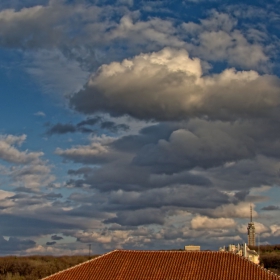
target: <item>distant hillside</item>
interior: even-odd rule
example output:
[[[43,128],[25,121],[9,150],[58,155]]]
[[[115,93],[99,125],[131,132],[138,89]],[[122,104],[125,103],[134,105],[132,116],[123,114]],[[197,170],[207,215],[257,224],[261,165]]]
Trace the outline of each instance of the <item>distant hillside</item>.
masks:
[[[280,275],[280,244],[276,244],[278,245],[261,245],[260,248],[260,261],[264,266],[266,268]],[[257,251],[258,253],[258,247],[256,246],[250,246],[250,249],[253,249]]]

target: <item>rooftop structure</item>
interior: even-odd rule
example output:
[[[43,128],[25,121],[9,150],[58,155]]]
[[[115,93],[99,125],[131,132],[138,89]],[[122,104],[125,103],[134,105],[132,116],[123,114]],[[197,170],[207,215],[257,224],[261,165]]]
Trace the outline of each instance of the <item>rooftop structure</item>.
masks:
[[[200,251],[200,246],[192,245],[189,245],[185,246],[185,251]]]
[[[279,280],[280,278],[275,274],[259,266],[236,254],[224,252],[216,252],[202,251],[198,252],[182,251],[138,251],[116,250],[99,257],[73,267],[43,279],[46,280],[106,280],[110,279],[127,280],[148,280],[171,280],[215,280],[219,279],[228,280]]]
[[[256,264],[259,264],[259,254],[254,250],[250,250],[247,245],[246,243],[244,244],[236,244],[238,245],[231,244],[228,246],[227,247],[225,246],[221,248],[219,248],[219,251],[226,252],[230,252],[236,254],[245,258]]]

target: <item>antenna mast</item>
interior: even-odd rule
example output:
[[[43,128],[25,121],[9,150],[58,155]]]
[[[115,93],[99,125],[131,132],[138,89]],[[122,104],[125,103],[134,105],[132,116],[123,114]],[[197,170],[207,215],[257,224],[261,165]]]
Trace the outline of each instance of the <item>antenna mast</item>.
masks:
[[[252,205],[250,205],[250,221],[252,224]]]

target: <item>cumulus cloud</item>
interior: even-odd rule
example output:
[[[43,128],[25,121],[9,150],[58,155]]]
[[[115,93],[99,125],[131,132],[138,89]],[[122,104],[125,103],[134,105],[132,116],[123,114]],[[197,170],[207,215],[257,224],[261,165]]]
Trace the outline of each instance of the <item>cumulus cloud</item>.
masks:
[[[276,237],[280,236],[280,226],[276,224],[274,224],[270,226],[270,229],[273,236],[278,236]]]
[[[105,191],[118,189],[136,191],[174,186],[175,187],[190,185],[210,187],[211,186],[223,191],[234,191],[234,195],[227,201],[234,203],[244,200],[249,194],[250,188],[265,185],[270,185],[278,181],[279,164],[277,160],[268,156],[258,155],[262,153],[266,155],[268,146],[263,144],[264,135],[270,135],[277,128],[269,127],[264,124],[257,126],[250,122],[224,122],[193,119],[185,123],[175,124],[163,124],[153,125],[145,128],[137,135],[130,135],[112,139],[108,142],[93,142],[89,145],[75,146],[69,149],[58,149],[57,153],[67,160],[87,164],[99,164],[93,168],[88,167],[72,170],[68,174],[83,176],[76,180],[72,180],[70,185],[80,187],[85,185]],[[241,205],[245,216],[246,206]],[[233,214],[238,216],[243,215],[240,208],[239,214]],[[226,213],[230,210],[224,209]],[[234,182],[230,179],[234,177]]]
[[[138,20],[134,22],[132,17],[128,15],[124,15],[114,30],[106,36],[111,39],[126,39],[131,44],[141,46],[145,43],[149,45],[148,48],[158,48],[164,46],[183,47],[186,43],[176,36],[176,30],[173,25],[172,21],[163,20],[159,18],[154,18],[147,21],[142,21]]]
[[[197,216],[193,218],[191,222],[191,225],[193,229],[201,229],[208,230],[206,229],[225,228],[232,228],[236,226],[236,224],[234,220],[229,218],[216,218],[216,219],[205,217],[207,216]]]
[[[201,19],[198,24],[191,21],[183,23],[178,26],[174,25],[175,20],[170,17],[166,20],[156,17],[145,20],[140,20],[140,12],[131,11],[121,5],[86,5],[85,2],[68,4],[60,1],[50,1],[46,6],[39,5],[17,10],[13,9],[8,9],[0,11],[0,20],[2,28],[0,44],[5,47],[10,47],[30,49],[43,49],[55,47],[61,50],[68,58],[73,57],[91,69],[97,66],[99,60],[104,61],[103,48],[110,44],[113,50],[109,55],[113,57],[119,56],[116,45],[123,45],[131,56],[143,51],[159,50],[165,46],[188,49],[193,56],[199,56],[208,61],[224,61],[233,66],[248,69],[258,69],[269,61],[268,53],[271,48],[267,48],[252,36],[252,28],[241,28],[237,24],[236,17],[213,10],[207,19]],[[133,0],[119,0],[116,4],[123,4],[133,8]],[[73,80],[78,81],[77,76],[84,78],[83,71],[76,71],[76,77],[73,72]],[[78,25],[81,31],[74,39],[70,36]],[[53,66],[54,73],[61,78],[65,79],[67,75],[62,74]],[[47,77],[32,67],[32,71],[43,79]],[[44,60],[48,68],[49,62],[45,58]],[[62,69],[61,64],[57,63],[58,69]],[[148,7],[153,5],[150,3],[144,6]],[[75,86],[70,79],[67,81]],[[47,71],[50,76],[53,71]],[[73,60],[71,64],[75,68]],[[63,66],[64,71],[68,70]],[[43,38],[41,34],[45,34]]]
[[[271,111],[276,112],[280,102],[279,91],[280,81],[276,76],[268,75],[260,75],[254,71],[237,71],[233,69],[226,69],[222,73],[208,76],[203,75],[201,64],[199,58],[190,58],[186,50],[179,50],[166,48],[161,51],[139,55],[130,60],[126,59],[120,63],[116,62],[101,66],[98,71],[91,76],[84,89],[72,96],[69,104],[75,109],[86,114],[90,114],[98,112],[108,112],[113,115],[123,115],[127,114],[140,119],[173,120],[178,120],[195,116],[200,117],[207,116],[211,118],[231,119],[256,117],[270,115]]]
[[[13,168],[10,174],[15,185],[18,186],[23,186],[27,188],[36,189],[42,186],[46,186],[51,183],[55,180],[55,176],[51,174],[51,167],[43,162],[38,163],[40,164],[28,165],[21,167],[17,167]]]
[[[0,22],[2,27],[0,32],[1,36],[0,44],[5,47],[30,49],[45,48],[60,46],[64,42],[68,42],[70,45],[72,40],[67,35],[68,31],[72,28],[70,22],[74,20],[78,25],[80,19],[89,20],[91,24],[90,27],[99,31],[95,36],[100,37],[101,31],[106,29],[106,24],[100,22],[99,16],[107,11],[93,5],[89,6],[81,4],[68,5],[60,1],[53,0],[55,1],[50,1],[45,5],[35,5],[28,7],[24,7],[18,10],[12,9],[7,9],[0,11]]]
[[[6,168],[5,172],[1,172],[11,181],[11,185],[28,189],[37,189],[41,186],[45,186],[54,181],[56,177],[51,174],[51,167],[48,162],[43,160],[42,157],[45,154],[42,152],[37,152],[21,151],[20,147],[26,139],[26,135],[17,136],[11,135],[0,135],[0,159],[7,163],[11,165],[10,168]]]
[[[259,155],[252,159],[245,159],[241,160],[230,166],[226,167],[222,166],[210,169],[208,172],[202,172],[203,175],[209,177],[210,177],[214,185],[219,186],[219,188],[226,190],[248,190],[255,187],[259,188],[263,186],[269,186],[275,184],[279,179],[279,162],[277,159]],[[253,195],[252,199],[256,198],[256,201],[262,201],[268,199],[260,194],[257,195]],[[235,178],[232,182],[230,178]],[[210,176],[205,175],[206,173]]]
[[[120,190],[112,192],[109,198],[110,205],[118,205],[122,208],[147,208],[149,207],[158,208],[170,206],[183,208],[187,208],[190,212],[190,209],[205,208],[213,208],[217,205],[220,205],[223,201],[228,203],[229,197],[222,193],[215,190],[214,188],[182,185],[183,186],[166,187],[159,189],[151,189],[146,191],[138,192],[128,192]]]
[[[189,43],[187,48],[192,54],[208,61],[224,61],[229,65],[242,68],[243,69],[254,69],[263,68],[268,63],[269,59],[265,47],[258,37],[252,36],[252,29],[239,29],[237,17],[233,17],[231,14],[223,13],[213,10],[208,18],[200,20],[200,23],[189,22],[181,24],[183,29],[192,38],[191,42],[195,43]]]
[[[82,168],[69,171],[69,175],[78,177],[70,180],[73,187],[88,189],[93,187],[95,194],[91,196],[75,195],[68,198],[78,204],[94,204],[98,211],[104,211],[109,215],[101,221],[105,226],[112,227],[117,226],[124,231],[128,227],[138,228],[142,226],[159,228],[168,227],[168,232],[151,235],[149,240],[157,240],[158,244],[180,244],[187,240],[199,240],[203,245],[203,228],[208,230],[207,236],[222,246],[231,240],[246,240],[246,224],[244,229],[239,228],[236,218],[249,218],[249,212],[248,199],[256,202],[267,198],[260,194],[250,193],[251,188],[259,189],[263,185],[270,185],[278,179],[279,165],[277,158],[269,158],[263,135],[269,135],[270,142],[276,140],[278,136],[275,126],[266,122],[254,120],[232,122],[193,118],[183,122],[169,122],[150,125],[140,130],[138,134],[122,136],[108,140],[96,137],[89,145],[74,146],[69,149],[60,149],[60,155],[68,160],[85,164]],[[100,233],[101,238],[109,240],[103,248],[112,248],[118,241],[113,241],[114,229],[106,231],[106,238]],[[257,229],[262,231],[262,237],[266,234],[268,238],[272,236],[267,226],[264,224]],[[182,229],[170,227],[174,224],[181,224],[182,222],[192,229],[187,232]],[[104,154],[94,153],[96,142],[100,150],[104,149]],[[195,140],[183,138],[185,134],[195,136]],[[174,135],[180,131],[176,141],[172,143]],[[133,246],[128,240],[122,246]],[[88,158],[83,158],[82,154],[89,154]],[[200,155],[200,160],[196,160],[196,155]],[[189,215],[179,216],[182,212]]]
[[[156,244],[153,244],[152,240],[157,240],[156,242],[160,241],[164,243],[163,233],[159,232],[155,232],[152,228],[141,226],[137,228],[129,227],[131,228],[122,228],[118,225],[114,225],[109,228],[92,232],[93,231],[79,231],[74,233],[78,240],[84,243],[92,242],[94,244],[101,244],[103,248],[107,250],[111,248],[111,246],[115,246],[115,248],[125,249],[128,248],[154,248]]]
[[[29,163],[37,160],[38,161],[40,157],[45,154],[42,152],[30,152],[26,151],[22,152],[17,149],[15,145],[20,145],[25,141],[26,137],[26,135],[19,136],[7,135],[0,135],[0,157],[1,159],[12,163],[23,164]]]
[[[98,137],[94,137],[92,142],[91,144],[87,146],[83,146],[81,145],[65,150],[58,148],[55,152],[66,159],[71,160],[75,162],[90,163],[92,164],[97,163],[102,163],[110,161],[116,159],[116,155],[113,150],[111,153],[111,148],[107,145],[114,140],[112,138],[104,136],[99,138]]]
[[[83,248],[76,248],[79,246],[73,247],[75,246],[70,247],[69,245],[68,247],[62,246],[49,246],[37,245],[33,248],[28,249],[24,252],[21,253],[24,255],[41,255],[45,256],[46,255],[58,256],[75,255],[88,255],[88,249],[87,247]]]
[[[189,169],[197,166],[206,167],[219,166],[224,163],[245,158],[250,158],[254,156],[254,152],[249,145],[253,143],[248,138],[246,139],[236,133],[236,128],[227,123],[215,122],[210,122],[199,120],[193,120],[188,123],[185,128],[174,130],[168,140],[162,139],[156,144],[143,147],[134,159],[134,164],[154,166],[159,170],[168,167],[172,164],[177,170],[184,169]]]
[[[167,10],[156,11],[165,13],[165,20],[135,9],[145,6],[130,0],[118,0],[116,6],[105,4],[93,5],[86,1],[54,1],[36,3],[31,1],[28,9],[20,4],[14,9],[0,10],[0,47],[24,50],[25,70],[50,91],[60,92],[70,100],[70,107],[89,116],[77,123],[59,121],[47,127],[46,135],[74,133],[103,133],[116,136],[91,137],[75,144],[61,142],[55,152],[69,169],[67,175],[57,182],[49,162],[42,159],[45,154],[22,149],[26,136],[3,135],[0,139],[0,158],[6,166],[0,167],[1,185],[17,187],[14,192],[0,191],[0,234],[4,236],[37,236],[49,234],[50,240],[44,246],[20,239],[23,250],[29,254],[53,254],[88,253],[87,245],[81,243],[93,242],[97,253],[118,248],[168,249],[181,248],[188,243],[198,243],[205,247],[210,239],[213,249],[232,241],[246,239],[246,225],[239,225],[240,219],[247,218],[249,213],[248,201],[255,203],[266,200],[266,193],[251,192],[252,188],[258,189],[263,185],[279,185],[280,134],[279,129],[279,78],[268,72],[272,47],[264,30],[242,25],[240,16],[211,11],[206,18],[193,22],[184,22]],[[279,237],[279,225],[275,222],[269,228],[266,221],[255,225],[264,238]],[[124,118],[129,118],[135,123],[141,121],[141,129],[130,130]],[[63,247],[71,235],[77,242],[71,242],[72,252]],[[146,3],[146,12],[153,7],[163,6],[161,2]],[[93,115],[100,112],[110,114],[112,118]],[[269,205],[262,210],[276,210],[276,206]],[[62,189],[61,193],[48,192],[52,188]],[[40,110],[34,115],[45,116]],[[56,168],[58,174],[62,168]],[[49,141],[57,140],[53,137]]]
[[[217,209],[209,210],[207,212],[208,216],[214,217],[216,218],[220,217],[229,218],[245,218],[249,219],[250,215],[250,209],[248,206],[248,202],[240,202],[242,203],[234,204],[230,204],[222,205],[216,208]],[[254,217],[257,217],[258,214],[257,213],[254,209],[252,213]],[[206,211],[204,213],[206,216]]]
[[[0,21],[2,28],[0,33],[1,37],[0,44],[5,47],[16,47],[28,49],[32,49],[57,47],[65,50],[65,45],[67,50],[74,55],[77,49],[80,49],[79,58],[84,58],[91,52],[88,43],[96,47],[96,48],[104,46],[111,42],[118,41],[121,43],[130,44],[136,46],[151,45],[149,48],[154,47],[161,47],[166,45],[177,46],[183,46],[185,43],[176,36],[176,30],[171,21],[154,18],[147,21],[143,21],[139,20],[139,15],[130,11],[119,5],[87,5],[84,3],[75,3],[69,4],[58,1],[50,1],[46,6],[38,5],[17,10],[13,9],[8,9],[0,11]],[[76,35],[75,39],[68,35],[78,26],[83,31]],[[120,0],[117,4],[125,4],[129,7],[133,6],[133,0]],[[98,49],[95,49],[93,55],[86,57],[92,61],[98,57]],[[112,13],[118,16],[116,18],[112,17]],[[84,44],[81,50],[81,40]]]

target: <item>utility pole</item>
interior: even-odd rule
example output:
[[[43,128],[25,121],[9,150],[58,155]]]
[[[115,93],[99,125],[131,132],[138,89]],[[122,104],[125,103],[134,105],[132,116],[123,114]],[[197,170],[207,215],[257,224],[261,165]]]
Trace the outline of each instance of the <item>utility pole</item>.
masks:
[[[260,263],[260,233],[258,233],[258,249],[259,261]]]

